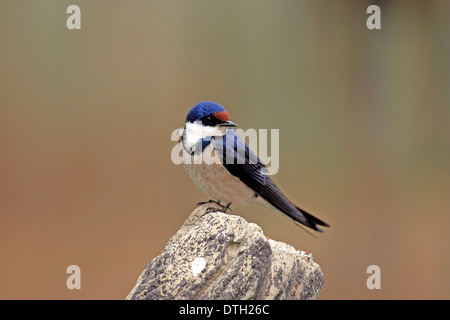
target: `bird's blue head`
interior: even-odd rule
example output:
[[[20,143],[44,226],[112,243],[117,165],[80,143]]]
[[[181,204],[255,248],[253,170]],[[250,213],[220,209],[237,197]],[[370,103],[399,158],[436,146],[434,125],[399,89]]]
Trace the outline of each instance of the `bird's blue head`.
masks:
[[[204,126],[237,126],[232,122],[230,121],[229,115],[223,106],[217,103],[209,101],[203,101],[192,107],[188,114],[186,118],[186,123],[190,123],[199,122]]]

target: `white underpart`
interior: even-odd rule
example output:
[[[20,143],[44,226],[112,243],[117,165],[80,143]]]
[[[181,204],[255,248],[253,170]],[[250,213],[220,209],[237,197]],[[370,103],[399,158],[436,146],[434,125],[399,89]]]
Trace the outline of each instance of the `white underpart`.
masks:
[[[200,142],[200,140],[213,136],[223,136],[228,128],[229,127],[223,126],[215,126],[213,127],[209,126],[205,126],[200,122],[196,122],[192,123],[187,121],[183,139],[184,141],[184,145],[187,150],[190,150]]]
[[[222,165],[218,156],[215,152],[212,144],[210,144],[204,149],[202,154],[191,154],[195,147],[202,139],[207,137],[224,135],[228,127],[209,127],[201,125],[201,123],[191,123],[187,122],[181,143],[187,152],[183,152],[183,163],[186,170],[193,182],[211,199],[218,200],[225,203],[256,203],[272,208],[262,197],[255,197],[255,192],[248,187],[238,178],[233,175]]]

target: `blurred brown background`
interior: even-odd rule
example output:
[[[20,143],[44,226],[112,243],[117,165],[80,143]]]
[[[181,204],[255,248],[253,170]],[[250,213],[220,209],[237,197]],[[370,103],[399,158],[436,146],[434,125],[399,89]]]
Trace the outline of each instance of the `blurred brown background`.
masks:
[[[274,179],[293,201],[333,225],[326,233],[315,239],[281,216],[259,207],[237,208],[232,212],[260,225],[268,237],[288,243],[300,250],[310,249],[325,273],[325,283],[319,299],[450,299],[449,215],[450,146],[450,85],[449,1],[101,1],[8,1],[0,2],[0,299],[124,299],[149,260],[158,254],[198,202],[208,198],[193,186],[183,168],[171,163],[171,131],[182,126],[189,108],[206,98],[223,104],[240,128],[280,128],[280,169]],[[371,4],[381,5],[381,30],[366,29],[366,7]],[[81,30],[66,29],[66,8],[73,3],[81,7]],[[66,268],[73,263],[81,267],[81,290],[66,289]],[[366,268],[373,263],[381,267],[381,290],[366,289]]]

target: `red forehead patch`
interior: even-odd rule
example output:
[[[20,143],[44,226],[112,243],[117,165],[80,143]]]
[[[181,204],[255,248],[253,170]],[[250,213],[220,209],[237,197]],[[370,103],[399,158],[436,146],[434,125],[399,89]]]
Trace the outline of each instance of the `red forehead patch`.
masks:
[[[214,117],[221,121],[221,122],[225,122],[229,120],[229,115],[227,111],[219,111],[221,112],[216,112],[214,113]]]

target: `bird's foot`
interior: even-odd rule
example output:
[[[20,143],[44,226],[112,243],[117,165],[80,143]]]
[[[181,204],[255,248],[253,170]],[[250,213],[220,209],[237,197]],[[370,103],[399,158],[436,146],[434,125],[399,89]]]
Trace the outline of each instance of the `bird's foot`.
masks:
[[[205,202],[201,202],[197,203],[196,207],[197,206],[198,206],[211,203],[215,203],[222,207],[224,206],[220,203],[220,201],[210,199],[210,200]]]
[[[231,201],[229,204],[228,202],[225,206],[219,203],[218,204],[223,208],[219,209],[216,207],[208,207],[205,212],[206,215],[206,213],[217,212],[226,213],[228,209],[229,210],[231,211],[230,205],[231,207]],[[218,202],[213,201],[216,203]]]
[[[229,210],[231,211],[230,204],[231,206],[231,202],[226,204],[226,205],[221,204],[220,200],[210,200],[206,202],[201,202],[197,203],[197,207],[202,205],[207,204],[214,203],[221,207],[219,210],[217,207],[208,207],[205,212],[205,214],[213,212],[219,212],[226,213],[228,209]]]
[[[207,209],[215,209],[213,210],[217,212],[226,213],[228,209],[229,210],[231,211],[230,205],[231,207],[231,202],[227,203],[224,207],[224,205],[221,205],[222,209],[218,210],[216,209],[218,208],[215,208],[211,207]]]

